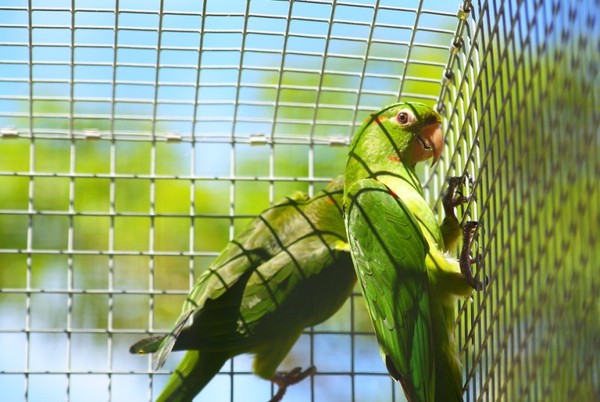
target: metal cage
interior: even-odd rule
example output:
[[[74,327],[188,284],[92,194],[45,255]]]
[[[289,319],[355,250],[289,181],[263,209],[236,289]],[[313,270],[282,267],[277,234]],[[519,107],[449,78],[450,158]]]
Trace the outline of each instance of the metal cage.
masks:
[[[219,1],[157,0],[67,1],[6,0],[0,6],[0,379],[3,401],[154,400],[178,360],[175,354],[161,371],[153,372],[150,359],[128,355],[128,345],[145,334],[168,331],[192,282],[231,237],[258,212],[298,189],[312,194],[344,169],[348,140],[369,112],[400,99],[434,104],[444,117],[446,146],[439,164],[421,171],[427,195],[437,210],[446,177],[467,172],[473,177],[470,202],[461,211],[463,219],[479,219],[477,276],[489,280],[486,289],[458,306],[457,335],[462,348],[465,401],[600,401],[600,323],[599,280],[600,172],[599,92],[600,6],[599,1],[499,1],[457,2],[371,0]],[[387,376],[358,290],[332,319],[305,332],[281,367],[317,365],[317,375],[289,389],[285,401],[404,401],[402,390]],[[273,385],[252,376],[247,355],[230,360],[197,399],[217,401],[265,401],[273,394]]]

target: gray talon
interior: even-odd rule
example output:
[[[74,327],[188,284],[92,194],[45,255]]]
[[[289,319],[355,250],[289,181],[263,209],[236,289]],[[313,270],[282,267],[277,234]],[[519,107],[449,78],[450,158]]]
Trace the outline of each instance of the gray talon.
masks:
[[[477,221],[468,221],[463,226],[463,244],[459,259],[459,263],[461,270],[467,281],[475,290],[480,291],[484,289],[487,279],[485,284],[475,278],[474,277],[471,269],[471,265],[480,263],[482,256],[478,255],[474,258],[471,257],[471,247],[474,240],[477,229],[479,225]]]
[[[316,373],[316,369],[313,365],[306,370],[302,371],[301,367],[297,367],[287,373],[276,373],[270,380],[278,386],[278,390],[276,394],[271,398],[269,402],[280,402],[285,394],[288,386],[296,384],[302,381],[307,377]]]
[[[469,201],[469,198],[463,195],[461,187],[466,184],[467,180],[472,184],[472,180],[467,171],[463,176],[455,176],[447,178],[448,184],[448,188],[446,192],[442,198],[442,202],[446,215],[454,216],[454,208],[465,203]]]

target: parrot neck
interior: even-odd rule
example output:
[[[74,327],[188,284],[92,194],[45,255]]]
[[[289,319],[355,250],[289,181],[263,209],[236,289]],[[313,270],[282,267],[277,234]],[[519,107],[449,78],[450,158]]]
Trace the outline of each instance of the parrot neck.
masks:
[[[346,169],[345,185],[348,186],[357,181],[363,179],[371,178],[383,182],[387,182],[391,179],[396,178],[401,178],[403,182],[407,183],[418,192],[422,194],[422,189],[421,184],[416,174],[413,166],[408,166],[399,161],[393,160],[379,160],[367,166],[359,159],[350,157]]]
[[[377,180],[391,176],[400,177],[411,184],[416,190],[421,191],[421,185],[415,173],[415,163],[411,161],[411,157],[406,151],[410,137],[406,137],[406,143],[398,144],[394,144],[387,138],[381,138],[377,132],[370,131],[371,127],[369,127],[356,138],[351,147],[347,164],[346,169],[345,185],[349,185],[361,179],[372,178]]]

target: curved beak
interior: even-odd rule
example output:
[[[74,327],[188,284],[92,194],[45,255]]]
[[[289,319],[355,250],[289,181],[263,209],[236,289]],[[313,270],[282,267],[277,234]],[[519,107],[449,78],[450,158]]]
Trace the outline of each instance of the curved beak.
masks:
[[[417,136],[417,141],[415,141],[416,147],[415,151],[416,161],[423,161],[433,157],[432,165],[436,163],[441,156],[443,145],[443,138],[441,124],[439,123],[433,123],[424,127]]]

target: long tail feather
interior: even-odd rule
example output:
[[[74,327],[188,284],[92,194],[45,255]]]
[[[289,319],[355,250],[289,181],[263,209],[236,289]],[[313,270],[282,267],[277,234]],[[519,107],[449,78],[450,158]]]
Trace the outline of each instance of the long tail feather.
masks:
[[[225,354],[217,353],[201,352],[196,350],[188,351],[170,378],[161,395],[157,398],[156,402],[185,402],[192,401],[195,396],[202,390],[219,371],[229,357]]]

